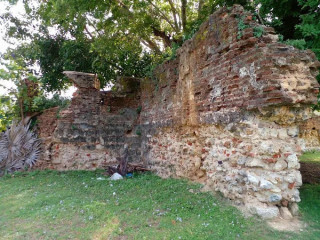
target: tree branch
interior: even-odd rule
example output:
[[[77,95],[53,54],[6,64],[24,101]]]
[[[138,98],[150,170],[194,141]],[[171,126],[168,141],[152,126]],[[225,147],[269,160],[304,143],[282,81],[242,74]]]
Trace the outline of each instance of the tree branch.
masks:
[[[172,13],[174,18],[174,22],[177,29],[180,29],[180,27],[179,27],[176,15],[180,16],[179,15],[175,7],[173,2],[171,1],[173,0],[168,0],[169,3],[171,8]]]
[[[101,38],[102,35],[92,22],[87,18],[87,20],[89,25],[89,27],[90,25]],[[90,34],[91,36],[93,35],[91,34]]]
[[[161,51],[157,45],[157,44],[152,41],[152,40],[144,38],[141,38],[141,42],[146,46],[150,48],[152,50],[153,50],[158,53],[161,53]]]
[[[166,32],[157,29],[154,27],[152,27],[154,35],[159,37],[163,40],[165,47],[171,47],[172,42],[169,36],[164,33]]]
[[[176,28],[172,23],[162,11],[151,1],[153,0],[147,0],[158,12],[162,17],[172,28],[174,30],[177,32],[179,32],[179,28]]]
[[[94,38],[92,34],[91,34],[87,28],[87,26],[85,26],[85,31],[90,37],[92,40]]]
[[[119,4],[129,12],[131,13],[128,7],[120,0],[116,0]]]
[[[161,51],[157,45],[156,43],[155,43],[149,38],[145,36],[140,36],[143,43],[144,44],[152,50],[153,50],[158,53],[161,53]],[[133,17],[134,19],[134,15],[126,5],[120,0],[115,0],[121,5],[119,6],[123,7],[128,14],[128,17],[132,19]]]
[[[259,11],[259,9],[256,10],[256,11],[260,24],[264,25],[264,22],[261,17]]]

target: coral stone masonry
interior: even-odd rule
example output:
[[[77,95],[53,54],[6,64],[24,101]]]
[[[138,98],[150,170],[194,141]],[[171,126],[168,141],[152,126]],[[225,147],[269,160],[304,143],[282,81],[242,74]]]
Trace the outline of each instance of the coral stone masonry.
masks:
[[[298,188],[302,184],[298,158],[305,146],[305,140],[301,138],[300,129],[312,115],[310,105],[316,102],[319,87],[315,77],[318,73],[319,62],[311,51],[302,51],[279,42],[273,29],[257,23],[251,13],[247,12],[239,4],[231,8],[222,8],[209,17],[192,39],[186,41],[178,51],[175,59],[164,63],[156,69],[152,78],[148,79],[121,78],[116,91],[100,92],[95,75],[73,72],[64,73],[79,87],[70,106],[64,110],[60,111],[51,140],[45,142],[46,152],[40,166],[58,169],[91,169],[100,168],[116,162],[124,143],[128,143],[131,161],[142,162],[159,175],[163,177],[181,177],[200,182],[213,191],[218,191],[238,205],[243,207],[249,212],[265,218],[273,218],[279,216],[290,218],[297,213],[297,204],[300,200]],[[244,31],[240,29],[239,24],[245,25]]]

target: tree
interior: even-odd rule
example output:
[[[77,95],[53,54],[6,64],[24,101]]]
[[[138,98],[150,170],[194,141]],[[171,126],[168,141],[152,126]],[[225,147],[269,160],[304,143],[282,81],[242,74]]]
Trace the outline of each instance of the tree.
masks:
[[[46,98],[44,91],[40,89],[38,80],[33,73],[28,72],[24,59],[17,56],[6,55],[5,57],[6,61],[1,64],[5,67],[0,70],[0,79],[5,80],[10,80],[14,82],[16,88],[7,88],[7,95],[0,95],[0,132],[4,131],[12,122],[15,119],[20,119],[23,121],[31,118],[37,115],[47,108],[59,106],[64,107],[68,104],[68,100],[63,98],[58,95],[54,95],[51,99]]]
[[[301,21],[296,27],[296,29],[301,35],[306,42],[306,48],[312,49],[314,51],[320,61],[320,4],[318,0],[299,0],[299,4],[304,12],[301,16],[300,15]]]
[[[261,16],[264,18],[265,23],[275,28],[276,31],[283,36],[284,40],[288,43],[300,48],[306,49],[304,48],[312,49],[316,54],[319,60],[320,58],[320,5],[318,0],[259,0],[256,2],[261,4],[260,11]]]
[[[8,125],[10,125],[15,115],[14,112],[14,106],[13,102],[9,96],[1,96],[0,99],[0,133],[6,129]]]
[[[207,0],[151,0],[115,0],[105,1],[95,0],[91,1],[79,0],[49,0],[45,1],[25,0],[24,5],[26,14],[25,18],[19,18],[8,12],[1,17],[3,22],[6,27],[8,39],[12,38],[27,42],[16,49],[10,51],[11,55],[21,56],[27,64],[28,71],[34,63],[39,63],[41,71],[37,76],[41,81],[43,87],[49,91],[55,91],[65,87],[68,81],[62,74],[62,70],[72,70],[94,72],[98,73],[102,86],[115,81],[118,75],[125,75],[137,77],[145,76],[151,65],[161,62],[165,56],[169,55],[172,47],[180,46],[182,42],[193,34],[203,20],[216,8],[221,5],[221,1]],[[10,0],[11,5],[18,1]]]
[[[7,56],[19,56],[20,62],[29,72],[34,64],[38,62],[41,72],[33,72],[42,84],[42,87],[49,91],[57,91],[67,86],[68,80],[60,73],[65,70],[72,70],[98,73],[102,88],[109,82],[114,82],[119,75],[142,77],[155,65],[161,62],[186,40],[194,34],[201,24],[213,11],[222,6],[230,6],[235,3],[244,5],[246,9],[259,11],[264,23],[274,27],[278,32],[284,36],[284,40],[294,40],[292,43],[313,49],[317,54],[319,47],[319,8],[317,0],[257,0],[253,1],[245,0],[123,0],[111,0],[107,1],[95,0],[48,0],[44,1],[36,0],[23,0],[26,14],[24,18],[19,18],[8,12],[0,16],[6,28],[8,39],[17,39],[25,43],[16,49],[8,51]],[[6,0],[14,5],[18,0]]]

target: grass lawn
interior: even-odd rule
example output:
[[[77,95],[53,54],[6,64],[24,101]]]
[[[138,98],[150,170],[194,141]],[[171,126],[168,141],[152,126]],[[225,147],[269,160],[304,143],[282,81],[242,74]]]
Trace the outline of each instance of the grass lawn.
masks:
[[[308,151],[302,154],[299,158],[301,162],[318,163],[320,164],[320,152],[318,151]]]
[[[301,218],[308,223],[308,227],[297,233],[276,231],[269,228],[266,223],[256,218],[244,218],[236,208],[229,205],[221,198],[208,193],[199,193],[200,185],[189,183],[185,180],[165,179],[149,174],[140,175],[133,178],[119,181],[96,180],[102,176],[101,172],[71,171],[66,172],[46,171],[40,172],[36,171],[25,174],[20,173],[14,177],[6,176],[0,179],[0,239],[37,239],[170,239],[284,239],[320,239],[320,185],[314,185],[304,186],[301,190]]]

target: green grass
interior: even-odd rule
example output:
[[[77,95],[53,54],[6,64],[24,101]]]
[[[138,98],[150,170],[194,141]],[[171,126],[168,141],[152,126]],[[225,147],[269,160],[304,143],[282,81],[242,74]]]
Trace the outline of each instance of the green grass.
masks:
[[[320,152],[318,151],[308,151],[304,153],[299,157],[299,158],[301,162],[318,163],[320,164]]]
[[[199,192],[201,185],[191,184],[184,180],[162,179],[150,174],[140,175],[133,178],[119,181],[97,180],[98,177],[102,177],[101,172],[70,171],[66,172],[46,171],[40,172],[36,171],[25,174],[18,174],[13,177],[7,176],[0,179],[0,239],[97,239],[214,239],[319,239],[320,230],[320,186],[305,186],[301,191],[302,202],[301,206],[302,216],[309,226],[302,232],[297,233],[287,232],[278,232],[267,227],[266,223],[256,218],[246,218],[235,208],[229,205],[221,197]],[[192,188],[194,193],[190,192]]]

